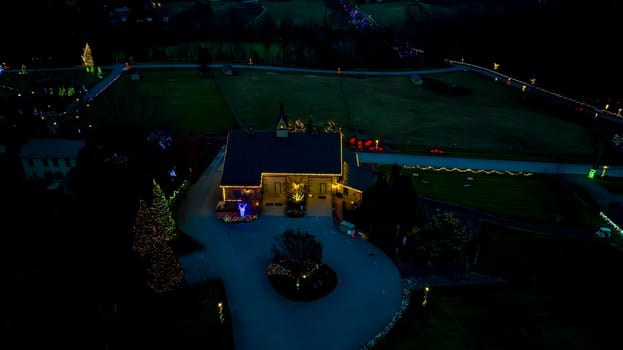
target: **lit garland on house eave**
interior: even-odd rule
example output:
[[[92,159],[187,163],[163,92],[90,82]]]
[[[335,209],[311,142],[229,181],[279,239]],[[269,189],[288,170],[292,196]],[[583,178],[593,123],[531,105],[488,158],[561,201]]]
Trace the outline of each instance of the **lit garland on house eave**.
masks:
[[[341,176],[341,173],[264,173],[263,171],[262,175],[262,179],[265,176],[311,176],[326,177]]]
[[[257,186],[253,186],[239,185],[238,186],[234,185],[220,185],[221,192],[221,196],[222,200],[227,201],[239,201],[239,199],[233,200],[231,200],[227,199],[226,192],[227,189],[239,189],[241,188],[246,189],[250,189],[261,190],[262,186],[261,185]]]
[[[361,194],[362,193],[364,192],[360,189],[355,188],[351,186],[346,185],[339,183],[338,182],[338,186],[342,186],[344,188],[348,188],[348,189]]]

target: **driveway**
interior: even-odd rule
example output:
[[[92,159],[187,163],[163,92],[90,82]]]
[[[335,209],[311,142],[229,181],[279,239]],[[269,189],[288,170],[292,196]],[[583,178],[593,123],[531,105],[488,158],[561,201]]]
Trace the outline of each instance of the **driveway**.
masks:
[[[331,216],[309,216],[301,218],[289,218],[282,216],[262,216],[252,223],[224,224],[215,217],[214,207],[218,198],[218,186],[223,164],[223,149],[191,189],[178,214],[180,228],[203,246],[202,250],[181,257],[186,279],[191,285],[219,277],[224,282],[232,321],[236,349],[304,350],[331,349],[342,350],[359,349],[378,334],[391,320],[400,307],[402,290],[400,274],[394,263],[375,247],[366,241],[348,237],[335,229]],[[324,298],[311,302],[295,302],[285,299],[275,292],[264,273],[271,257],[270,248],[274,236],[289,228],[298,228],[316,235],[323,246],[323,262],[330,266],[337,274],[339,282],[335,290]]]

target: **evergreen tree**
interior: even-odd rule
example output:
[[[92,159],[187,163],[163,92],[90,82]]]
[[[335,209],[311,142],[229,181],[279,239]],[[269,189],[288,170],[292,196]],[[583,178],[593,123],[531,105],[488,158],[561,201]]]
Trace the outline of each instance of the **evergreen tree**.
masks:
[[[153,237],[156,233],[156,229],[153,217],[146,203],[143,199],[140,199],[138,205],[137,213],[133,229],[134,236],[133,241],[132,250],[136,252],[139,256],[144,257],[147,252],[152,249]]]
[[[447,213],[433,215],[428,223],[419,229],[407,240],[410,242],[408,248],[415,256],[416,260],[423,260],[436,265],[444,265],[456,263],[457,259],[461,258],[462,254],[467,242],[466,226],[452,213]]]
[[[153,214],[143,199],[139,200],[136,220],[133,228],[134,234],[132,249],[144,260],[146,266],[146,281],[149,287],[155,292],[160,293],[171,291],[177,288],[180,284],[183,278],[184,274],[181,264],[173,251],[166,243],[161,235],[157,234],[156,225],[154,221]]]
[[[381,249],[386,255],[391,256],[397,244],[396,225],[392,208],[392,203],[391,188],[385,175],[382,171],[375,172],[376,182],[363,192],[361,204],[356,211],[356,222],[357,226],[367,232],[369,241]]]
[[[147,283],[150,288],[157,293],[163,293],[175,290],[181,283],[184,276],[184,272],[181,264],[174,252],[163,240],[156,235],[154,238],[154,246],[156,249],[151,250],[147,256]]]
[[[169,241],[175,238],[176,234],[176,225],[171,210],[169,206],[169,202],[164,192],[159,184],[153,178],[153,189],[151,210],[154,216],[154,220],[156,231],[165,241]]]
[[[94,62],[89,44],[87,42],[84,49],[83,48],[83,53],[81,57],[83,62],[83,65],[89,73],[94,71]]]
[[[405,232],[411,231],[416,221],[417,215],[417,197],[415,188],[410,177],[401,172],[400,168],[397,164],[393,164],[388,182],[390,187],[392,200],[391,201],[392,213],[393,219],[395,224],[400,225],[400,231]]]

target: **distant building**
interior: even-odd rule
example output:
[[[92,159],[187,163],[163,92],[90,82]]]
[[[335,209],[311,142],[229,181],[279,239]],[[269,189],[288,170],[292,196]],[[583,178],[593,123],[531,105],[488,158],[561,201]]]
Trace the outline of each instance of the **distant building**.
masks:
[[[19,155],[25,178],[28,180],[43,180],[52,182],[62,180],[65,176],[76,164],[79,153],[85,145],[85,141],[81,140],[42,138],[40,139],[30,139],[22,145]]]

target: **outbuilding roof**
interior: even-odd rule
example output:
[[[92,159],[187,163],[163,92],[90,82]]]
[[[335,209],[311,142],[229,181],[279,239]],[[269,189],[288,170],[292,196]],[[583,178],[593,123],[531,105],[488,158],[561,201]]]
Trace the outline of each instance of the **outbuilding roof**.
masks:
[[[19,155],[22,158],[72,158],[77,157],[80,151],[85,146],[85,141],[83,140],[66,139],[46,138],[34,138],[26,141],[22,146]]]

